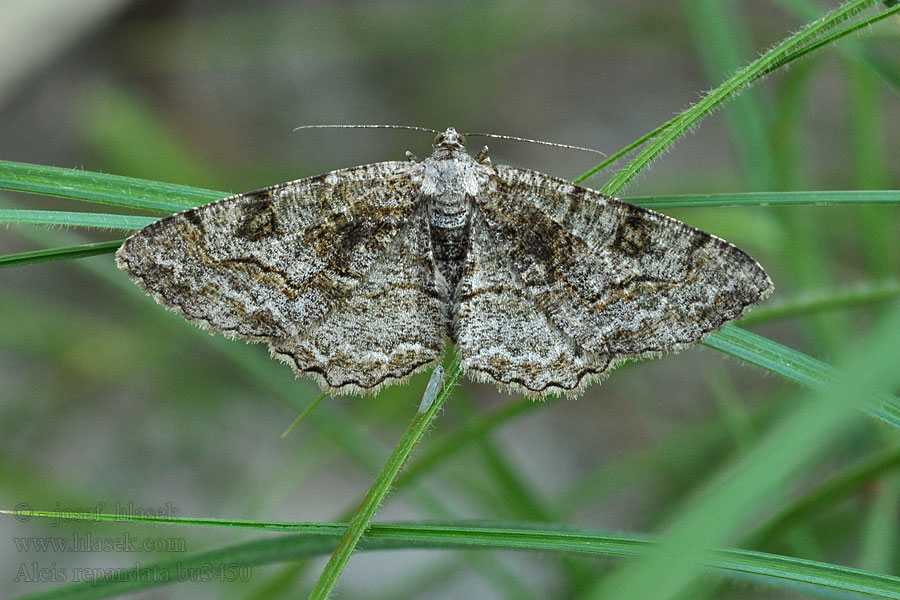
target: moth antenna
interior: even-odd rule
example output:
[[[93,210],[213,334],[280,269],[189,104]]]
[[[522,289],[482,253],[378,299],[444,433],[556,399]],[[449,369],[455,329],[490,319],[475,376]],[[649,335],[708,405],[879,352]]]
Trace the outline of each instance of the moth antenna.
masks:
[[[295,132],[299,130],[331,128],[334,129],[342,128],[365,129],[397,129],[421,131],[437,134],[441,133],[433,129],[423,127],[403,125],[366,124],[326,124],[324,125],[306,125],[297,127],[291,130]]]
[[[473,132],[462,134],[466,137],[470,137],[474,136],[526,142],[536,144],[583,151],[598,154],[604,157],[609,157],[604,152],[595,149],[572,145],[512,136],[498,134]]]

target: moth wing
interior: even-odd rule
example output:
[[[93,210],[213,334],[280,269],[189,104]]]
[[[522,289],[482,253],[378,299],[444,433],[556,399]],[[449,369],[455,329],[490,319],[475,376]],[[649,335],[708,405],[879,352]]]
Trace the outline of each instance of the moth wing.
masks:
[[[379,269],[400,234],[408,226],[420,203],[418,188],[411,180],[409,162],[386,162],[340,170],[231,197],[159,220],[128,238],[116,253],[117,264],[160,303],[181,313],[189,320],[233,337],[268,342],[273,352],[283,357],[303,334],[314,330],[371,278],[384,275]],[[436,283],[425,272],[416,272],[421,289],[436,289]],[[435,319],[433,313],[426,312],[410,317],[421,320]]]
[[[474,200],[495,244],[504,249],[527,294],[561,330],[569,334],[583,352],[621,358],[653,354],[696,342],[735,318],[771,291],[772,282],[757,261],[730,243],[671,218],[545,174],[498,165],[484,192]]]
[[[297,373],[312,376],[330,393],[375,393],[381,386],[402,382],[413,373],[433,367],[441,358],[445,341],[445,321],[446,291],[438,282],[423,206],[403,225],[354,291],[338,300],[333,309],[315,325],[295,335],[271,340],[270,347],[273,355],[292,365]]]
[[[538,397],[554,393],[577,394],[588,384],[608,372],[610,356],[600,353],[585,353],[571,335],[556,324],[548,313],[530,294],[509,253],[505,240],[497,237],[478,211],[471,216],[469,250],[453,304],[452,337],[457,347],[464,370],[472,379],[493,383],[508,391]]]

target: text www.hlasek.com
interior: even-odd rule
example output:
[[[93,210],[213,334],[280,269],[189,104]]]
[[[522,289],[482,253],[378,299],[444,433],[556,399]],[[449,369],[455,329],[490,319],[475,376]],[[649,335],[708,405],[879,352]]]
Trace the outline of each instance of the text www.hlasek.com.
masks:
[[[157,537],[137,538],[125,532],[122,536],[108,537],[95,536],[89,532],[85,533],[74,532],[71,536],[59,537],[29,537],[13,538],[17,552],[55,552],[60,553],[71,552],[187,552],[185,537]]]

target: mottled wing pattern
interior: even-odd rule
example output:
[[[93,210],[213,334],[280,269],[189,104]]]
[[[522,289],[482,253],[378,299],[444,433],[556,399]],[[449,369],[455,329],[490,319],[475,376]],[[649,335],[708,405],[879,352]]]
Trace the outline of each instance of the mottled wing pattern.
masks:
[[[587,355],[604,355],[618,359],[660,352],[698,341],[705,335],[737,317],[772,289],[771,281],[760,266],[744,252],[725,241],[670,218],[544,174],[500,165],[475,204],[498,248],[502,247],[530,300],[558,327],[570,335],[579,351]]]
[[[409,162],[385,162],[337,171],[236,196],[162,219],[128,238],[117,253],[117,264],[161,303],[182,313],[188,319],[235,337],[268,341],[273,352],[292,361],[298,372],[315,374],[334,383],[332,391],[367,391],[388,379],[402,377],[432,359],[442,344],[440,312],[434,275],[419,265],[396,260],[402,247],[422,248],[422,233],[414,231],[425,227],[419,208],[418,188],[410,181]],[[395,352],[396,337],[378,335],[382,329],[393,327],[391,312],[355,324],[356,330],[336,329],[334,335],[368,336],[372,355],[381,353],[384,358],[365,361],[368,373],[354,379],[343,374],[328,380],[332,368],[323,327],[334,322],[331,316],[337,306],[354,306],[349,298],[358,291],[375,294],[375,289],[385,295],[398,295],[403,302],[430,307],[414,314],[417,322],[403,329],[432,336],[419,339],[419,352],[405,347]]]
[[[577,391],[608,369],[610,358],[603,354],[585,353],[571,336],[560,328],[530,295],[509,253],[507,240],[500,240],[486,223],[483,215],[476,211],[471,216],[469,251],[463,269],[463,274],[454,302],[453,337],[466,373],[474,379],[498,384],[508,390],[534,396]]]
[[[328,391],[343,393],[373,393],[381,386],[401,381],[414,372],[431,367],[439,361],[443,351],[445,335],[445,290],[439,288],[434,268],[430,238],[423,205],[401,229],[353,292],[339,300],[329,314],[310,329],[293,336],[274,340],[271,344],[273,354],[292,364],[297,371],[314,376]]]

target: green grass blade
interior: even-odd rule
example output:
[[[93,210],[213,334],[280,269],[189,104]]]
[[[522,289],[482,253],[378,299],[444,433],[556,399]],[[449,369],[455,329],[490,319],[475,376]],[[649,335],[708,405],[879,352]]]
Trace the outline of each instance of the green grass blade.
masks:
[[[900,91],[900,70],[895,62],[886,61],[874,53],[860,41],[853,40],[838,47],[838,51],[850,61],[866,66],[882,83],[893,87],[895,91]],[[820,12],[821,7],[811,0],[778,0],[778,4],[788,11],[803,19],[815,18]],[[853,26],[851,33],[868,26],[885,13],[880,13]],[[891,7],[890,2],[882,2],[887,7]]]
[[[0,268],[18,266],[93,256],[101,254],[113,253],[120,247],[124,240],[111,241],[48,249],[0,256]]]
[[[83,600],[109,597],[151,588],[181,580],[175,575],[197,569],[234,565],[238,570],[327,554],[347,527],[341,523],[284,523],[155,517],[82,514],[84,520],[167,523],[186,526],[302,532],[301,534],[261,539],[188,556],[181,556],[130,569],[123,569],[100,579],[57,588],[25,597],[31,600],[46,599]],[[642,557],[659,546],[654,539],[625,533],[477,525],[382,524],[372,525],[364,535],[361,550],[376,550],[412,548],[525,550],[613,558]],[[867,594],[871,598],[900,598],[900,578],[825,563],[745,550],[724,549],[711,552],[703,561],[703,565],[719,575],[751,580],[791,591],[801,584],[807,592],[827,597],[835,593]],[[74,520],[78,515],[71,513],[40,513]]]
[[[819,390],[824,388],[834,382],[840,374],[835,367],[773,341],[745,330],[733,325],[729,325],[707,337],[703,344],[724,353],[779,375],[806,387]],[[886,394],[877,394],[869,397],[859,405],[865,412],[900,429],[900,398]]]
[[[624,156],[630,153],[658,135],[670,125],[672,121],[671,120],[657,127],[641,137],[627,145],[581,175],[573,179],[573,183],[579,184]]]
[[[753,83],[778,69],[844,37],[900,12],[900,6],[895,6],[853,25],[827,35],[803,48],[794,51],[774,61],[752,77],[747,83]],[[622,157],[660,134],[676,121],[680,117],[676,117],[654,129],[612,155],[580,176],[573,180],[576,184],[584,181]],[[900,76],[893,66],[888,67],[879,59],[870,55],[867,60],[885,79],[895,87],[900,87]]]
[[[796,52],[776,62],[769,68],[768,72],[774,71],[788,63],[800,58],[851,34],[867,28],[884,19],[900,12],[900,6],[894,6],[852,25],[827,35]],[[900,73],[895,66],[882,63],[880,59],[869,53],[865,53],[863,59],[875,72],[882,76],[883,81],[895,88],[900,88]]]
[[[11,209],[0,209],[0,223],[12,223],[58,225],[81,227],[109,229],[134,230],[140,229],[157,220],[153,217],[148,217],[98,213],[59,211]]]
[[[4,161],[0,161],[0,189],[70,198],[138,209],[150,210],[168,213],[177,212],[224,197],[229,194],[213,190],[79,170]]]
[[[448,433],[439,439],[430,439],[429,446],[397,477],[396,488],[400,489],[416,481],[433,470],[443,461],[451,459],[469,443],[497,430],[500,426],[524,413],[532,411],[550,402],[554,402],[558,398],[549,398],[543,403],[527,398],[480,415],[456,431]]]
[[[813,358],[758,335],[733,325],[728,325],[704,339],[704,345],[779,375],[803,386],[818,389],[831,382],[830,366]]]
[[[893,205],[900,204],[900,190],[833,190],[829,191],[800,191],[700,194],[695,194],[664,196],[640,196],[627,198],[628,202],[656,210],[663,210],[675,208],[687,208],[721,206],[781,206],[818,205]]]
[[[900,304],[896,304],[874,327],[868,342],[844,350],[842,375],[818,392],[808,392],[738,461],[721,470],[705,485],[682,502],[681,508],[664,528],[667,536],[641,562],[628,565],[604,580],[601,587],[587,597],[631,599],[679,597],[690,590],[711,548],[731,543],[742,535],[750,518],[774,503],[783,502],[792,481],[802,470],[813,465],[832,439],[852,423],[853,411],[868,405],[867,397],[900,384],[900,371],[896,367],[900,354],[896,341],[896,331],[900,330]],[[900,588],[895,587],[892,593],[900,593]]]
[[[740,327],[792,317],[807,316],[825,311],[854,308],[897,298],[900,294],[900,281],[888,279],[883,281],[864,283],[853,288],[826,293],[807,293],[790,300],[765,305],[757,308],[736,323]]]
[[[602,191],[614,196],[667,148],[716,108],[753,82],[806,46],[815,42],[831,30],[865,10],[876,4],[876,0],[851,0],[805,27],[777,45],[762,56],[738,71],[694,105],[674,118],[666,129],[655,137],[624,167],[603,186]],[[889,10],[879,14],[883,17]]]
[[[662,196],[638,196],[628,198],[629,202],[657,210],[680,208],[733,206],[865,205],[900,205],[900,190],[831,190],[827,191],[803,191],[697,194]],[[133,230],[142,228],[157,219],[150,217],[78,212],[11,209],[0,209],[0,222],[59,225]],[[77,188],[60,181],[58,189],[48,185],[43,192],[48,194],[90,200],[91,191],[83,187]],[[133,180],[149,188],[158,185],[169,185],[147,180]],[[133,191],[127,188],[110,188],[111,193],[117,189],[122,196],[127,197]],[[135,208],[147,208],[133,203],[130,199],[116,204]],[[79,171],[80,175],[102,177],[111,177],[102,174]],[[196,196],[199,203],[211,199],[205,196]],[[208,193],[213,199],[221,197],[217,191]],[[192,190],[203,191],[196,188],[186,188]],[[170,206],[173,210],[178,207]]]
[[[281,435],[282,438],[287,437],[320,403],[323,400],[328,396],[328,392],[322,392],[307,408],[303,410]]]
[[[0,188],[104,203],[131,208],[175,212],[227,196],[224,192],[105,174],[38,165],[0,161]],[[696,194],[672,196],[649,196],[628,198],[633,203],[659,210],[674,208],[724,206],[855,205],[863,204],[884,205],[900,204],[900,190],[837,190],[833,191],[767,192],[728,194]],[[154,221],[152,217],[144,217],[78,212],[5,209],[0,211],[0,222],[44,224],[123,229],[138,229]]]
[[[359,508],[350,521],[345,532],[321,574],[310,596],[310,600],[325,600],[336,585],[337,580],[362,536],[369,527],[372,519],[413,450],[437,416],[461,374],[461,368],[457,363],[446,376],[444,387],[427,411],[416,415],[403,435],[383,468],[379,473]]]
[[[827,35],[803,48],[790,53],[783,57],[773,62],[761,71],[755,74],[746,84],[751,84],[786,65],[838,40],[870,26],[877,22],[900,12],[900,5],[884,11],[853,25]],[[680,117],[676,116],[621,149],[573,180],[577,184],[589,178],[624,156],[660,134],[676,121]],[[869,53],[866,57],[866,62],[881,75],[883,79],[896,88],[900,88],[900,72],[892,65],[886,64],[883,60]]]

